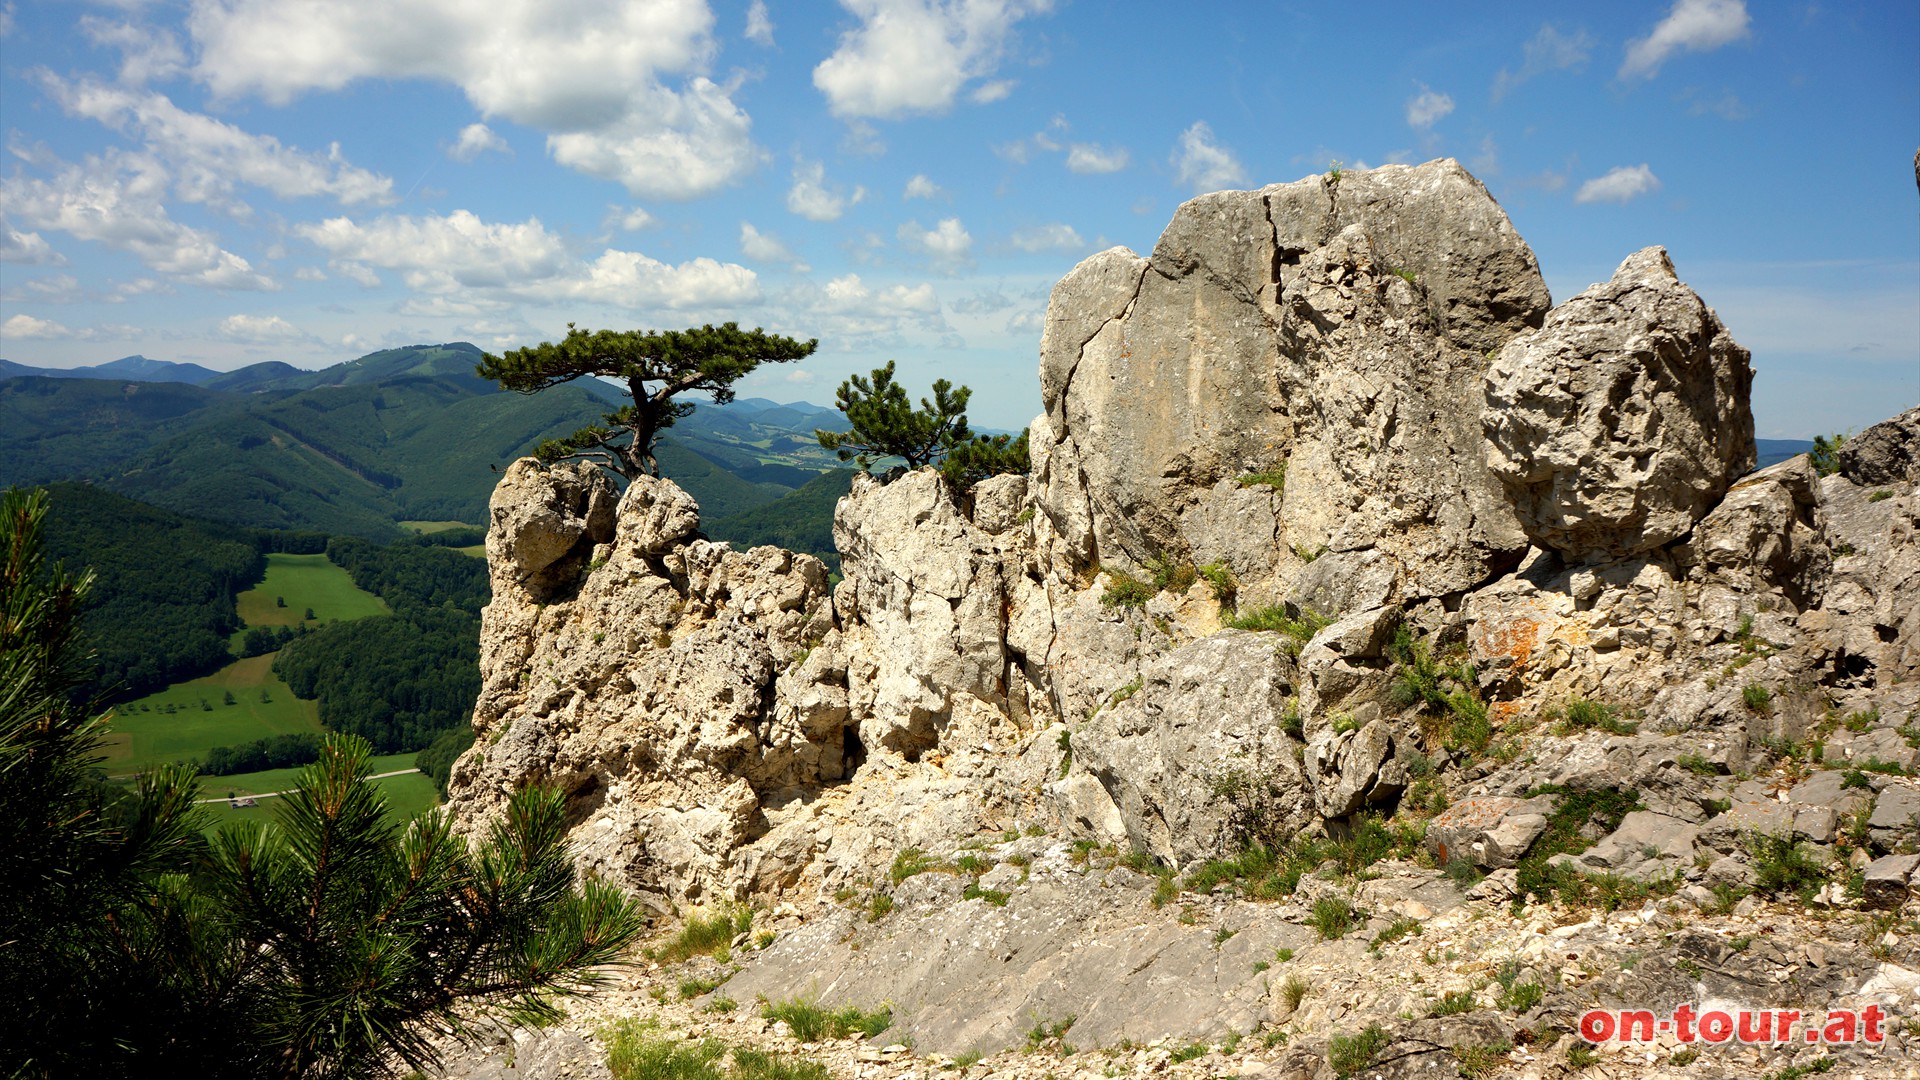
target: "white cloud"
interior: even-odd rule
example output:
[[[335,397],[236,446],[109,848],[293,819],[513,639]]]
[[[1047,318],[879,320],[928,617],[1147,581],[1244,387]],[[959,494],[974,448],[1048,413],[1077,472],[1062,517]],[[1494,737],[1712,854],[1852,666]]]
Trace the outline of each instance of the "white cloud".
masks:
[[[19,231],[4,216],[0,214],[0,263],[62,265],[66,260],[38,233]]]
[[[122,83],[136,85],[175,76],[186,70],[188,57],[173,31],[151,26],[87,15],[79,20],[80,30],[97,46],[119,49],[122,54],[119,78]]]
[[[702,78],[695,78],[682,95],[658,90],[649,105],[599,129],[549,135],[548,149],[557,162],[593,176],[622,183],[632,194],[680,200],[705,196],[751,170],[760,157],[750,139],[750,118],[730,100],[730,91]]]
[[[1538,33],[1523,47],[1523,60],[1517,72],[1504,68],[1497,73],[1491,92],[1492,100],[1497,103],[1518,86],[1540,75],[1555,71],[1577,69],[1584,65],[1590,54],[1593,41],[1584,29],[1577,30],[1570,36],[1561,34],[1552,24],[1543,24]]]
[[[1072,227],[1062,223],[1054,223],[1015,231],[1010,238],[1011,245],[1020,250],[1031,253],[1050,251],[1077,252],[1085,248],[1085,242]]]
[[[865,189],[857,186],[849,196],[838,185],[829,185],[825,177],[824,164],[801,161],[796,163],[793,172],[793,184],[786,197],[786,207],[793,213],[816,222],[829,222],[839,219],[848,207],[864,200]]]
[[[1082,174],[1104,174],[1120,171],[1129,164],[1130,156],[1129,151],[1123,147],[1104,148],[1096,144],[1086,143],[1074,143],[1069,148],[1065,166],[1071,171]]]
[[[954,311],[961,314],[986,314],[1004,310],[1018,302],[996,286],[991,289],[981,288],[971,295],[952,302],[951,306]]]
[[[991,75],[1002,57],[1008,33],[1021,18],[1051,10],[1053,0],[842,0],[842,4],[860,20],[858,26],[842,35],[835,52],[814,69],[813,83],[826,97],[835,116],[884,118],[946,110],[969,79]],[[980,90],[990,102],[1005,94],[990,83]]]
[[[902,197],[903,201],[917,198],[930,200],[940,197],[943,193],[942,189],[923,174],[916,174],[906,184]]]
[[[1011,315],[1005,325],[1006,333],[1037,335],[1044,329],[1045,314],[1043,310],[1031,310]]]
[[[1409,126],[1419,129],[1427,129],[1454,110],[1454,101],[1449,95],[1437,92],[1422,84],[1420,93],[1409,99],[1406,105],[1406,120]]]
[[[87,118],[139,139],[171,170],[177,195],[185,200],[236,209],[233,190],[237,183],[263,188],[283,198],[329,197],[344,205],[385,204],[395,201],[392,179],[348,164],[335,143],[325,155],[288,148],[273,136],[250,133],[213,117],[180,109],[165,95],[85,81],[70,83],[47,74],[42,83],[68,115]]]
[[[758,157],[749,139],[750,122],[725,89],[704,77],[714,57],[713,14],[705,0],[498,0],[484,5],[435,0],[427,3],[370,5],[351,0],[222,0],[195,4],[187,22],[200,55],[193,73],[221,99],[256,94],[277,105],[313,90],[335,90],[361,79],[427,79],[456,84],[485,118],[501,117],[544,131],[554,160],[584,173],[624,183],[634,194],[683,199],[707,194],[752,169]]]
[[[1645,163],[1630,167],[1616,167],[1600,177],[1589,180],[1582,184],[1575,196],[1575,203],[1589,203],[1604,202],[1625,203],[1636,197],[1658,190],[1662,184]]]
[[[212,234],[172,221],[162,200],[171,179],[163,166],[151,156],[110,151],[100,158],[89,157],[84,165],[64,164],[52,179],[29,178],[19,174],[0,179],[0,202],[28,228],[55,230],[137,256],[149,268],[187,282],[220,289],[272,290],[278,287],[270,278],[255,271],[245,258],[221,248]]]
[[[642,207],[634,207],[623,212],[616,207],[614,211],[614,219],[618,221],[621,228],[628,231],[638,231],[649,227],[657,222],[655,217]]]
[[[250,344],[280,344],[311,341],[311,336],[298,329],[278,315],[258,316],[242,314],[235,314],[222,319],[216,332],[227,340]]]
[[[25,340],[67,338],[73,336],[72,331],[62,324],[21,313],[8,317],[0,327],[0,339]]]
[[[774,29],[765,0],[752,0],[748,10],[744,35],[750,41],[763,46],[770,47],[774,45]]]
[[[846,131],[840,146],[843,153],[850,156],[876,157],[885,153],[887,148],[876,127],[865,120],[853,120],[847,122]]]
[[[1654,78],[1664,63],[1679,51],[1709,51],[1749,36],[1751,20],[1743,0],[1676,0],[1669,13],[1648,36],[1630,41],[1618,78]]]
[[[979,86],[969,94],[969,99],[976,104],[988,104],[1006,99],[1017,86],[1017,80],[1002,79],[987,82]]]
[[[1176,173],[1176,183],[1189,186],[1196,194],[1242,186],[1248,182],[1244,168],[1232,152],[1216,143],[1210,127],[1204,122],[1197,122],[1180,135],[1172,160]]]
[[[757,276],[747,268],[702,257],[672,266],[636,252],[607,249],[590,264],[571,257],[562,241],[535,218],[516,224],[491,224],[462,209],[444,217],[387,215],[362,225],[342,216],[293,230],[340,261],[336,266],[367,265],[398,271],[411,289],[431,295],[449,295],[472,289],[499,296],[544,301],[585,300],[627,307],[654,305],[689,307],[747,302],[758,296]]]
[[[833,279],[822,287],[803,281],[782,296],[783,305],[796,313],[795,319],[809,328],[808,333],[832,341],[837,348],[862,349],[903,346],[909,332],[940,334],[948,329],[935,291],[930,284],[896,284],[878,288],[867,285],[856,273]]]
[[[924,255],[938,265],[949,268],[965,264],[972,245],[972,239],[958,218],[941,219],[932,229],[923,229],[917,221],[909,221],[898,227],[897,236],[907,250]]]
[[[803,273],[809,272],[811,268],[774,235],[761,232],[748,222],[742,221],[739,240],[742,253],[748,258],[764,262],[782,263],[791,266],[797,271]]]
[[[486,152],[494,152],[511,155],[511,151],[504,138],[483,123],[476,122],[463,127],[455,143],[448,151],[448,156],[458,161],[469,162]]]
[[[378,288],[384,283],[378,274],[366,265],[346,260],[335,260],[329,263],[330,268],[340,275],[367,289]]]

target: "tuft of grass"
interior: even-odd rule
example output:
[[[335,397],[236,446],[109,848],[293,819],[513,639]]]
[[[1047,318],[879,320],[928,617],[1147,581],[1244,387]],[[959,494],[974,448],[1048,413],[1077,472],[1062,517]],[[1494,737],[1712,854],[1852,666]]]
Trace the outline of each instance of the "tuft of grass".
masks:
[[[1235,629],[1254,631],[1277,631],[1303,645],[1312,639],[1319,630],[1332,623],[1333,619],[1322,616],[1304,607],[1298,609],[1298,615],[1290,615],[1283,604],[1253,610],[1227,621],[1226,625]]]
[[[1485,1045],[1457,1046],[1450,1050],[1457,1063],[1460,1076],[1469,1080],[1495,1075],[1505,1063],[1513,1048],[1511,1043],[1504,1041]]]
[[[1170,1055],[1170,1064],[1180,1064],[1197,1059],[1209,1053],[1209,1047],[1199,1043],[1194,1043],[1173,1050]]]
[[[1472,993],[1467,991],[1448,991],[1430,1011],[1430,1017],[1442,1017],[1467,1013],[1474,1010],[1475,1005]]]
[[[1335,1036],[1330,1040],[1327,1055],[1328,1063],[1338,1077],[1354,1076],[1366,1068],[1390,1042],[1391,1038],[1379,1024],[1370,1024],[1358,1034],[1351,1036]]]
[[[1142,688],[1144,682],[1143,677],[1136,677],[1112,692],[1107,701],[1107,707],[1116,706],[1128,700]]]
[[[868,906],[868,922],[878,922],[894,909],[895,901],[890,894],[875,892],[870,898]]]
[[[1246,473],[1239,476],[1237,482],[1239,487],[1244,488],[1255,486],[1268,486],[1274,489],[1276,495],[1284,490],[1287,468],[1286,463],[1282,463],[1269,470]]]
[[[1192,563],[1174,560],[1164,555],[1153,561],[1149,568],[1151,572],[1151,582],[1156,591],[1165,592],[1183,593],[1198,580],[1198,571]]]
[[[1309,920],[1322,940],[1339,940],[1364,921],[1364,913],[1354,908],[1346,898],[1335,895],[1326,895],[1315,902]]]
[[[923,850],[916,847],[910,847],[897,853],[889,870],[889,879],[897,884],[917,875],[937,868],[938,863]]]
[[[1746,708],[1756,715],[1766,715],[1771,711],[1773,696],[1769,689],[1757,683],[1749,683],[1742,688],[1742,701]]]
[[[1298,973],[1294,972],[1289,974],[1281,987],[1282,998],[1286,1003],[1289,1011],[1297,1010],[1300,1004],[1311,988],[1311,984]]]
[[[1548,820],[1548,826],[1517,865],[1516,892],[1520,898],[1532,894],[1545,901],[1557,895],[1574,903],[1586,898],[1589,881],[1577,872],[1549,867],[1546,861],[1556,854],[1579,854],[1593,844],[1584,833],[1603,836],[1615,830],[1627,813],[1641,808],[1635,791],[1606,788],[1593,791],[1577,791],[1556,785],[1533,788],[1527,795],[1559,794],[1562,801]]]
[[[751,930],[753,911],[748,907],[724,905],[690,917],[679,932],[659,951],[658,958],[665,963],[675,963],[697,955],[706,955],[724,959],[734,938]]]
[[[1867,501],[1871,503],[1876,503],[1891,498],[1893,493],[1889,490],[1878,490],[1870,494]]]
[[[1143,607],[1155,594],[1154,588],[1149,584],[1121,570],[1103,567],[1098,570],[1109,577],[1110,584],[1102,596],[1102,605],[1109,608],[1122,607]]]
[[[1563,713],[1565,726],[1573,730],[1598,730],[1612,734],[1629,735],[1637,733],[1638,725],[1621,719],[1621,710],[1620,706],[1583,699],[1577,699],[1568,703]]]
[[[1569,1047],[1566,1057],[1567,1063],[1573,1068],[1582,1069],[1597,1063],[1599,1059],[1599,1053],[1591,1046],[1580,1042],[1576,1042]]]
[[[1718,775],[1722,769],[1718,764],[1697,753],[1680,754],[1675,761],[1677,767],[1701,776],[1711,776]]]
[[[832,1011],[810,1001],[796,998],[781,1002],[768,1002],[762,1005],[761,1017],[769,1021],[785,1021],[796,1039],[804,1043],[817,1042],[824,1038],[847,1038],[857,1034],[871,1039],[892,1025],[891,1008],[885,1007],[867,1012],[851,1005]]]
[[[1402,917],[1379,932],[1369,944],[1369,951],[1377,954],[1382,948],[1403,937],[1421,935],[1424,931],[1418,920]]]
[[[1208,583],[1214,599],[1225,609],[1232,610],[1236,602],[1238,583],[1230,569],[1223,562],[1212,562],[1199,567],[1198,572]]]
[[[711,979],[689,978],[679,981],[678,990],[680,1000],[688,1000],[709,993],[725,981],[725,976],[718,978]]]
[[[966,900],[981,899],[996,907],[1004,907],[1008,904],[1010,897],[1008,893],[1001,890],[982,888],[976,880],[968,884],[963,891],[962,898]]]
[[[652,1022],[626,1018],[601,1028],[598,1035],[606,1050],[608,1069],[616,1080],[830,1080],[830,1074],[823,1064],[806,1059],[769,1053],[708,1038],[697,1042],[664,1037]],[[733,1063],[730,1069],[723,1067],[730,1055]]]
[[[1811,854],[1808,845],[1795,842],[1791,835],[1754,833],[1747,836],[1746,841],[1757,889],[1772,894],[1791,893],[1806,901],[1827,881],[1827,868]]]

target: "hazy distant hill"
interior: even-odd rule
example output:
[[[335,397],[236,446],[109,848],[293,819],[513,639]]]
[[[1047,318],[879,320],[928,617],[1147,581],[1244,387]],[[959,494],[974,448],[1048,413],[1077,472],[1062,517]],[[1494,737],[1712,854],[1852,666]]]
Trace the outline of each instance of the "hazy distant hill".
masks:
[[[372,536],[392,535],[396,521],[410,519],[484,521],[486,501],[501,469],[542,441],[569,433],[623,399],[615,388],[585,380],[529,395],[506,393],[472,372],[482,352],[469,343],[390,349],[314,372],[271,360],[227,373],[137,358],[49,375],[0,378],[0,486],[81,478],[160,507],[256,528],[307,529]],[[783,498],[838,462],[812,440],[814,427],[837,425],[840,413],[809,404],[747,399],[720,406],[704,404],[675,427],[658,448],[664,471],[699,501],[706,521],[729,518]],[[172,382],[137,381],[115,371],[169,372]]]
[[[196,364],[154,360],[137,354],[104,364],[67,369],[35,368],[0,359],[0,377],[37,376],[67,379],[115,379],[200,385],[220,376],[220,373]]]

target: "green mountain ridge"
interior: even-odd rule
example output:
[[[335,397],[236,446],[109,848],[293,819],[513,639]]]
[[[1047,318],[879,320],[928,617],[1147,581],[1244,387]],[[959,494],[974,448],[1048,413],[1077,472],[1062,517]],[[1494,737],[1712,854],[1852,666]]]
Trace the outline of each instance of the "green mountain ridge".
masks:
[[[64,374],[0,377],[0,486],[82,480],[165,509],[251,528],[309,530],[387,539],[404,519],[482,522],[499,470],[540,443],[570,433],[623,399],[616,388],[587,379],[528,395],[506,393],[472,372],[483,352],[470,343],[392,348],[313,372],[273,360],[209,377],[202,386],[183,381],[146,382],[114,377],[111,364]],[[781,500],[839,462],[812,442],[811,430],[840,414],[809,403],[748,399],[721,405],[703,402],[664,437],[659,449],[663,470],[698,500],[711,523]]]

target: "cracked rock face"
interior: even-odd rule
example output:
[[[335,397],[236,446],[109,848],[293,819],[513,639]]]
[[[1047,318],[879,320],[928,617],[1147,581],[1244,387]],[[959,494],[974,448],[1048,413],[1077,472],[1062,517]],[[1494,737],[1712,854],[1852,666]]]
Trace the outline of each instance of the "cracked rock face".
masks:
[[[1067,555],[1080,563],[1147,564],[1160,557],[1230,565],[1255,603],[1283,596],[1318,553],[1371,569],[1367,603],[1463,591],[1516,561],[1527,542],[1498,485],[1485,470],[1478,423],[1488,351],[1544,320],[1550,299],[1532,253],[1482,186],[1452,160],[1206,195],[1182,205],[1149,258],[1115,248],[1085,261],[1055,288],[1042,340],[1041,379],[1046,416],[1033,430],[1036,497],[1059,531]]]
[[[1627,258],[1611,278],[1554,309],[1543,327],[1507,342],[1488,374],[1483,424],[1489,445],[1488,465],[1504,484],[1531,540],[1576,559],[1616,558],[1649,552],[1684,536],[1756,462],[1749,396],[1752,380],[1749,352],[1734,342],[1718,318],[1676,275],[1664,248],[1650,247]]]

